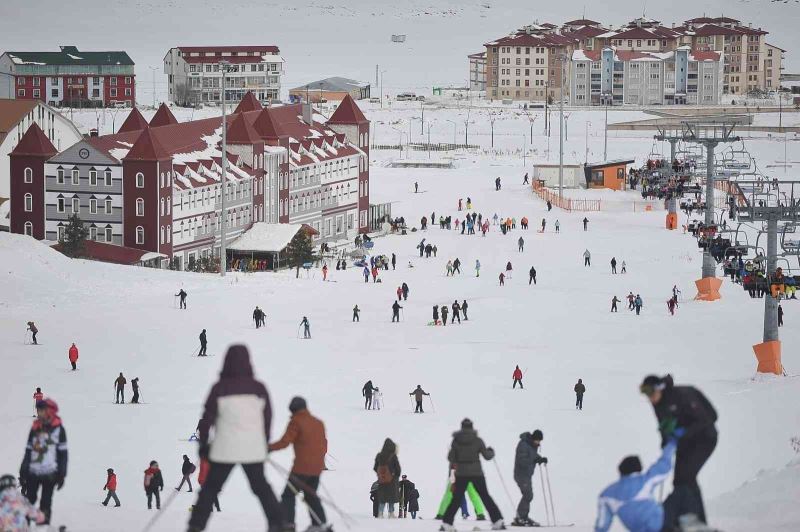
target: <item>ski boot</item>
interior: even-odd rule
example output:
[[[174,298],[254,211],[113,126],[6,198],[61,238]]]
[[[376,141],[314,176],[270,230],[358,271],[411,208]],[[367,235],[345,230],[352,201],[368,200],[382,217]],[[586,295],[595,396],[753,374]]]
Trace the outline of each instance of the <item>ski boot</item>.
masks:
[[[484,521],[486,520],[486,516],[483,514],[479,514],[476,516],[476,520],[479,521]]]
[[[537,527],[542,526],[537,522],[528,518],[524,518],[516,517],[510,526],[523,527]]]
[[[492,525],[491,530],[506,530],[506,527],[502,519],[495,521]]]
[[[457,532],[457,530],[454,525],[450,525],[445,523],[440,526],[439,531],[440,532]]]

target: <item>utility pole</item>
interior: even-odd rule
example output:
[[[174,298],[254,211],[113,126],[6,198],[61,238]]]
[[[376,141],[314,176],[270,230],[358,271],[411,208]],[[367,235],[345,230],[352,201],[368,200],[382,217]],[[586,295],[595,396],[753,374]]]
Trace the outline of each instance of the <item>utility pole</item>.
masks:
[[[605,122],[604,145],[604,151],[603,162],[608,161],[607,146],[608,148],[608,102],[606,102],[605,109]]]
[[[423,134],[425,133],[424,128],[424,102],[420,102],[421,110],[421,134]]]
[[[429,124],[428,127],[427,136],[428,152],[429,160],[431,157],[431,142],[430,135],[432,124]]]
[[[153,107],[155,110],[156,106],[156,90],[155,75],[157,68],[155,67],[150,66],[149,68],[151,69],[152,73],[152,80],[153,102]]]
[[[564,130],[565,124],[564,120],[563,99],[563,65],[565,57],[563,54],[561,58],[562,83],[560,89],[559,114],[560,125],[559,132],[559,174],[558,172],[559,180],[559,198],[563,197],[563,179],[564,163],[563,159],[564,151]]]
[[[585,143],[585,164],[589,163],[588,162],[588,158],[589,148],[588,144],[589,138],[589,128],[592,122],[588,121],[586,122]]]
[[[220,65],[222,72],[222,146],[221,169],[221,213],[220,254],[220,263],[221,277],[225,276],[227,266],[226,243],[226,210],[225,199],[227,191],[227,181],[226,177],[227,167],[227,123],[226,100],[226,74],[230,63],[226,61],[220,61]]]

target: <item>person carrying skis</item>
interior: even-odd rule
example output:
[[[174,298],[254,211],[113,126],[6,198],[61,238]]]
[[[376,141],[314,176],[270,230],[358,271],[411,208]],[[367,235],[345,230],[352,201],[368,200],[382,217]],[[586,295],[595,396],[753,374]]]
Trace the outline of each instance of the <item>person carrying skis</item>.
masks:
[[[45,515],[33,506],[17,488],[17,482],[13,475],[8,474],[0,476],[0,530],[11,532],[24,532],[29,530],[29,523],[32,522],[39,524],[44,524]]]
[[[352,321],[355,322],[360,322],[360,310],[357,304],[353,307],[353,312]]]
[[[106,507],[112,498],[115,503],[114,507],[120,507],[121,505],[118,497],[116,493],[117,485],[117,477],[112,468],[107,468],[107,480],[104,486],[103,490],[108,492],[105,499],[101,504]]]
[[[73,371],[77,370],[77,363],[79,356],[79,352],[77,347],[75,343],[73,343],[69,349],[68,354],[68,358],[70,362]]]
[[[532,282],[535,286],[536,282],[536,272],[535,267],[532,266],[529,271],[529,286]]]
[[[175,488],[175,491],[180,491],[185,482],[188,484],[188,491],[190,494],[193,490],[190,476],[196,471],[196,466],[192,463],[187,455],[183,455],[183,460],[181,468],[182,479],[178,487]]]
[[[373,470],[376,473],[379,486],[376,494],[378,501],[378,518],[384,518],[386,506],[388,505],[388,518],[394,518],[394,505],[399,502],[399,477],[402,471],[397,455],[397,445],[389,438],[386,439],[380,452],[376,455],[374,463]]]
[[[517,364],[512,375],[513,380],[513,384],[512,389],[515,389],[518,383],[520,385],[521,389],[525,389],[522,382],[523,373]]]
[[[309,339],[311,338],[310,327],[310,323],[307,317],[305,316],[304,316],[300,324],[303,328],[303,338],[305,339]]]
[[[176,297],[180,297],[180,309],[186,309],[186,301],[187,293],[182,289],[180,289],[179,293],[174,296]]]
[[[445,304],[446,305],[441,305],[441,309],[442,325],[446,327],[448,314],[449,313],[447,305]]]
[[[121,371],[119,375],[114,381],[115,393],[115,404],[119,404],[121,399],[122,404],[124,404],[124,386],[128,382]]]
[[[144,472],[144,478],[143,483],[147,501],[148,510],[152,510],[152,499],[155,498],[156,505],[156,509],[160,511],[160,492],[162,492],[164,486],[163,477],[159,468],[158,462],[154,460],[149,463],[149,467]]]
[[[269,529],[283,530],[282,511],[274,494],[264,475],[264,462],[267,458],[267,444],[270,440],[271,410],[269,395],[263,383],[255,379],[247,348],[242,345],[231,345],[227,352],[219,380],[211,389],[205,403],[199,439],[200,443],[199,456],[209,460],[210,466],[207,480],[200,490],[195,509],[191,514],[188,532],[199,532],[205,529],[212,509],[212,505],[234,467],[240,463],[253,492],[258,498],[269,522]],[[215,430],[213,440],[209,442],[209,430],[213,426]]]
[[[480,272],[481,264],[479,260],[477,259],[476,258],[475,265],[476,277],[480,277]]]
[[[132,383],[133,396],[131,400],[131,403],[138,404],[139,402],[139,379],[138,377],[133,379],[132,378],[131,385]]]
[[[574,391],[576,395],[576,409],[582,410],[583,396],[586,390],[585,386],[582,382],[582,379],[579,378],[577,382],[574,387]]]
[[[612,274],[616,274],[617,272],[616,268],[617,264],[616,258],[614,257],[613,256],[610,262],[611,266]]]
[[[588,218],[585,217],[582,222],[583,222],[583,230],[586,231],[588,230],[588,222],[589,222]]]
[[[37,387],[35,393],[33,394],[34,406],[34,413],[33,417],[36,417],[36,404],[44,398],[44,394],[42,392],[40,387]]]
[[[461,429],[453,434],[453,438],[448,456],[448,462],[455,465],[455,484],[453,488],[453,497],[443,517],[443,528],[445,532],[453,532],[457,530],[453,525],[453,521],[468,484],[472,483],[481,499],[486,506],[492,523],[492,530],[500,530],[505,529],[502,514],[488,492],[480,461],[480,456],[487,460],[494,458],[494,451],[491,447],[487,447],[474,429],[472,421],[466,418],[461,423]]]
[[[365,409],[372,409],[373,392],[378,389],[374,387],[372,381],[368,380],[365,384],[362,389],[362,395],[365,399]]]
[[[29,321],[28,323],[27,321],[27,331],[31,331],[31,341],[33,345],[38,345],[37,339],[36,336],[38,332],[38,328],[35,325],[33,321]]]
[[[401,286],[402,295],[404,301],[407,300],[410,290],[406,282],[403,282]]]
[[[615,294],[612,299],[611,312],[618,312],[617,305],[617,303],[622,302],[616,296]]]
[[[439,324],[439,309],[438,305],[434,305],[433,308],[432,314],[433,320],[433,324],[434,326]]]
[[[499,282],[500,286],[504,286],[504,283],[505,275],[502,271],[499,275]]]
[[[584,259],[584,265],[587,267],[591,266],[591,254],[588,249],[586,249],[583,255]]]
[[[43,524],[49,524],[51,519],[52,500],[54,489],[62,490],[67,473],[68,454],[66,433],[61,419],[58,415],[58,404],[50,398],[37,402],[37,417],[34,421],[28,436],[24,457],[20,467],[19,476],[22,489],[31,504],[35,504],[41,487],[41,496],[40,509],[44,516]]]
[[[468,304],[466,300],[466,298],[461,305],[461,310],[463,314],[465,322],[466,321],[468,321]]]
[[[399,323],[400,319],[400,314],[399,316],[400,309],[404,308],[398,304],[400,303],[396,300],[392,306],[392,323],[397,322]]]
[[[293,397],[289,405],[290,420],[283,436],[277,441],[269,444],[268,449],[270,453],[280,450],[292,445],[294,449],[295,457],[281,500],[285,527],[294,529],[296,495],[301,491],[308,507],[312,526],[309,530],[313,532],[327,531],[325,511],[317,494],[321,472],[326,469],[325,458],[327,451],[327,443],[325,427],[322,421],[315,417],[308,411],[306,401],[301,397]]]
[[[459,322],[460,325],[461,323],[460,312],[461,308],[457,300],[454,300],[454,301],[451,308],[452,308],[452,313],[451,324],[455,323],[456,318]]]
[[[527,432],[521,434],[516,449],[514,467],[514,479],[518,486],[522,495],[517,508],[517,513],[512,525],[517,526],[530,526],[537,527],[541,525],[529,517],[531,503],[533,498],[532,478],[537,464],[548,464],[547,458],[540,455],[538,451],[544,434],[537,428],[533,433]]]
[[[421,387],[421,385],[417,385],[417,387],[413,391],[409,393],[409,396],[414,396],[416,403],[416,405],[414,413],[424,413],[423,404],[423,400],[424,396],[429,396],[430,394],[424,391]]]
[[[620,479],[607,487],[601,492],[598,503],[598,513],[594,528],[595,532],[607,532],[610,528],[615,514],[628,530],[640,532],[658,532],[672,530],[665,518],[665,510],[657,500],[656,489],[666,481],[671,470],[677,443],[672,437],[664,447],[660,458],[643,474],[639,456],[627,456],[619,464]]]
[[[518,240],[518,250],[519,252],[523,252],[524,250],[524,240],[522,236],[520,236]]]
[[[203,329],[200,334],[199,337],[200,344],[200,348],[198,352],[198,356],[207,356],[207,340],[206,329]]]
[[[665,517],[664,522],[665,529],[687,523],[707,523],[701,491],[697,481],[697,475],[716,447],[717,441],[717,431],[715,425],[717,418],[717,413],[707,398],[697,388],[690,386],[675,386],[671,375],[660,377],[650,374],[643,381],[639,389],[649,400],[653,406],[662,438],[662,448],[667,446],[673,437],[678,437],[673,485],[673,491],[664,502]]]

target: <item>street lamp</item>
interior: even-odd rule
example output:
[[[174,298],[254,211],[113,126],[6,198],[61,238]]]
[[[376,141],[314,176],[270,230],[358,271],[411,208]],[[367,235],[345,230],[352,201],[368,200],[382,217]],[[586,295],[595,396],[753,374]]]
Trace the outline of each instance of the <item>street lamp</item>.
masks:
[[[155,110],[156,106],[156,91],[155,76],[156,72],[159,68],[151,66],[149,68],[152,72],[152,79],[153,101],[153,107]]]
[[[400,134],[399,148],[400,146],[400,156],[402,159],[402,143],[403,137],[406,133],[403,131],[397,128],[393,127],[390,128]]]
[[[383,75],[388,71],[384,70],[380,72],[380,85],[379,89],[380,93],[380,104],[382,110],[383,108],[383,100],[384,96],[383,91],[384,84],[383,83]]]
[[[587,121],[586,123],[585,144],[585,164],[589,163],[588,162],[588,158],[589,148],[588,144],[589,138],[589,129],[591,125],[591,121]]]

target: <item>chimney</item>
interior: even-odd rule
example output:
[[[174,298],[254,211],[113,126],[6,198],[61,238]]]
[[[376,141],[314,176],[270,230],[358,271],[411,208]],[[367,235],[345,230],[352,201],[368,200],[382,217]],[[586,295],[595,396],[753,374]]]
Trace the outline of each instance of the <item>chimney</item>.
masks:
[[[93,128],[89,130],[89,136],[92,137],[98,137],[99,135],[99,133],[97,129],[95,128]]]
[[[302,104],[302,114],[304,122],[309,125],[313,125],[313,109],[312,104],[307,102]]]

